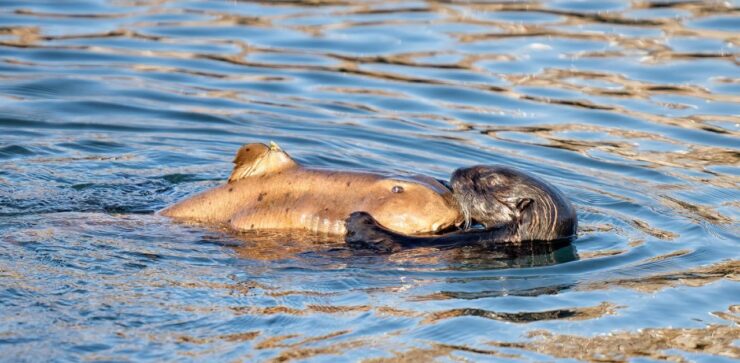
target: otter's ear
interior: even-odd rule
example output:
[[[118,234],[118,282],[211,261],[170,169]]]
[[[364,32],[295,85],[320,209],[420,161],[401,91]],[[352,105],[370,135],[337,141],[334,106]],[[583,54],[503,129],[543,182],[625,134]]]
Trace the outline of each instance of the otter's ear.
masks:
[[[520,213],[521,213],[529,207],[533,201],[532,199],[528,198],[522,198],[517,201],[516,206],[516,210]]]
[[[505,202],[510,209],[518,215],[520,215],[532,204],[533,200],[529,198],[509,198]]]
[[[268,146],[261,143],[253,143],[251,144],[247,144],[241,147],[237,153],[233,161],[235,165],[232,173],[229,178],[229,184],[248,175],[255,165],[270,149]]]

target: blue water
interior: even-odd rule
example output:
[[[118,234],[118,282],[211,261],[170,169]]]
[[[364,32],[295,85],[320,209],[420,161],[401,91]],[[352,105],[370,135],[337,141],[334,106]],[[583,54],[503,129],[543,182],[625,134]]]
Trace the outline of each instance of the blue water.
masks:
[[[0,1],[0,361],[137,361],[392,360],[553,361],[575,359],[729,361],[740,356],[739,242],[740,192],[740,83],[737,2],[581,2],[507,3],[379,1],[19,1]],[[467,251],[414,250],[389,256],[357,254],[339,245],[284,236],[247,239],[227,231],[174,223],[152,213],[167,205],[226,180],[235,150],[244,143],[273,141],[305,165],[345,169],[413,171],[446,179],[454,168],[480,163],[509,165],[529,171],[557,185],[577,205],[581,235],[571,248],[547,255],[515,258]]]

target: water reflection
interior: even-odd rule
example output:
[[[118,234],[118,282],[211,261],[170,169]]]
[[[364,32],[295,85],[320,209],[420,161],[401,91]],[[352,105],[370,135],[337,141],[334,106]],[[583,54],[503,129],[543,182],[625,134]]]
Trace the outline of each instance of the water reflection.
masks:
[[[217,234],[211,243],[232,247],[239,256],[250,259],[267,261],[284,260],[293,260],[303,258],[317,259],[311,263],[316,264],[319,259],[326,259],[326,264],[338,259],[363,260],[362,264],[381,263],[390,263],[402,266],[434,266],[440,268],[458,270],[482,270],[506,268],[543,266],[574,261],[578,259],[575,247],[568,241],[528,241],[517,244],[501,244],[485,248],[476,246],[448,249],[426,248],[415,248],[385,256],[379,256],[372,251],[354,250],[348,248],[341,237],[314,236],[307,233],[278,231],[251,231],[240,233],[236,236],[241,243],[232,241],[222,241],[223,236]],[[225,229],[223,233],[234,233]],[[353,265],[345,260],[344,264]]]
[[[280,1],[120,1],[102,2],[5,1],[0,9],[0,348],[10,358],[72,360],[269,360],[332,359],[341,353],[354,360],[449,360],[638,359],[712,360],[737,357],[737,283],[739,95],[737,9],[731,2],[634,2]],[[557,185],[577,204],[581,237],[571,246],[521,251],[413,250],[385,257],[348,251],[339,241],[306,240],[306,236],[246,236],[158,219],[152,211],[225,180],[233,153],[244,142],[278,141],[306,166],[414,172],[445,178],[458,166],[501,163],[527,170]]]

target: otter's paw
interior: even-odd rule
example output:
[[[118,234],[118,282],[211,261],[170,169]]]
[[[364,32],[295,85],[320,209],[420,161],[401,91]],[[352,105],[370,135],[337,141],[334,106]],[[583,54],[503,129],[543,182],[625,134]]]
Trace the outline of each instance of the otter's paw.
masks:
[[[347,233],[345,237],[345,241],[350,248],[357,249],[371,250],[381,253],[390,253],[395,252],[401,249],[400,245],[393,241],[393,236],[383,229],[371,215],[365,212],[353,212],[345,222]]]

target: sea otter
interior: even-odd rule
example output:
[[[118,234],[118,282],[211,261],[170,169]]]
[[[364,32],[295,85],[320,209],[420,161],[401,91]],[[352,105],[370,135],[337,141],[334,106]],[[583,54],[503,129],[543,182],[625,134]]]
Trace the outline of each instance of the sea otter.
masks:
[[[470,244],[515,244],[525,241],[568,241],[575,236],[577,224],[575,210],[559,190],[540,179],[513,168],[481,165],[455,170],[449,184],[424,175],[396,176],[379,173],[327,170],[302,167],[274,143],[269,146],[262,144],[247,144],[239,150],[234,161],[235,166],[227,184],[211,189],[163,210],[161,214],[175,218],[217,224],[226,224],[236,230],[301,230],[328,235],[344,236],[348,246],[386,252],[417,246],[456,246]]]

